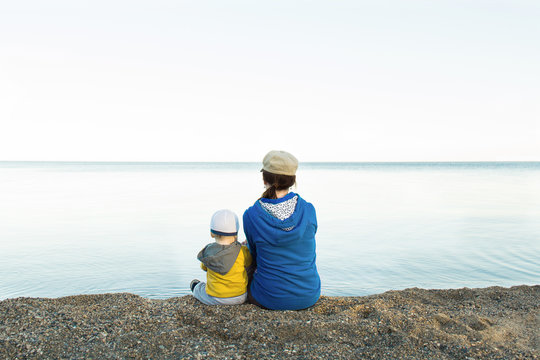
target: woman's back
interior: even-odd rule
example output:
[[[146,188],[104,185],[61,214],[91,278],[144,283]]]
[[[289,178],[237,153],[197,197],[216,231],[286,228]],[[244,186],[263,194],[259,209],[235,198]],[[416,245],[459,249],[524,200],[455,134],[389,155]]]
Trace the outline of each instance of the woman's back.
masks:
[[[316,255],[315,234],[317,230],[316,214],[313,205],[305,201],[298,195],[292,192],[279,199],[260,199],[244,213],[243,219],[244,229],[249,246],[257,265],[250,288],[252,297],[261,305],[270,309],[287,309],[292,310],[306,308],[313,305],[318,299],[320,295],[320,280],[316,266]]]

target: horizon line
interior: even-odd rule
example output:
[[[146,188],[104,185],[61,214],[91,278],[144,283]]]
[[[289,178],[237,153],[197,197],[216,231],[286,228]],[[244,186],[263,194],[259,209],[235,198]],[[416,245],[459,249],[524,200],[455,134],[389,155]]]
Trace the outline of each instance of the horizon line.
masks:
[[[105,160],[0,160],[0,163],[67,163],[90,164],[163,164],[190,164],[213,163],[221,163],[225,164],[230,163],[237,163],[250,164],[261,163],[261,161],[127,161]],[[413,164],[428,163],[540,163],[540,160],[441,160],[418,160],[396,161],[392,160],[390,161],[300,161],[300,164],[373,164],[382,164],[409,163]]]

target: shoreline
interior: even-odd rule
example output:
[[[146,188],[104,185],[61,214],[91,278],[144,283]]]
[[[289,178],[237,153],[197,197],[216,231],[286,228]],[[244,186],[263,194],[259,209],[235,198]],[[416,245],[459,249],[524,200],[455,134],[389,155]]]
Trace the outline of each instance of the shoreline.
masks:
[[[250,358],[305,359],[388,359],[392,358],[425,359],[540,359],[540,285],[528,286],[522,285],[509,288],[495,287],[472,289],[429,290],[414,288],[360,297],[322,297],[313,308],[299,311],[268,311],[249,304],[225,307],[203,305],[190,295],[162,300],[144,298],[130,293],[70,296],[59,298],[16,298],[0,301],[0,358],[127,358],[246,359]]]

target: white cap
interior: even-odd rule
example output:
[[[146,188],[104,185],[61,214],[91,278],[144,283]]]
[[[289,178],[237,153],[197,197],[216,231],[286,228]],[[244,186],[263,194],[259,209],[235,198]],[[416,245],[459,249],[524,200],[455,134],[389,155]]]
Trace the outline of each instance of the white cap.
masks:
[[[212,233],[217,235],[228,236],[232,236],[237,235],[239,227],[239,223],[238,218],[235,213],[230,210],[226,209],[222,209],[214,213],[211,219],[210,228]]]

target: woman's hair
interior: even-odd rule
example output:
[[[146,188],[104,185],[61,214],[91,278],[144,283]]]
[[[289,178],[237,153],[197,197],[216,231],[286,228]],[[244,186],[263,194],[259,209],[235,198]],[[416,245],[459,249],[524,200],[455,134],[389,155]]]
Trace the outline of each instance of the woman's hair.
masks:
[[[296,175],[284,175],[271,173],[264,170],[262,172],[263,176],[263,180],[271,186],[262,194],[261,198],[273,199],[277,198],[276,194],[276,190],[283,190],[287,189],[287,190],[291,187],[296,184]]]

